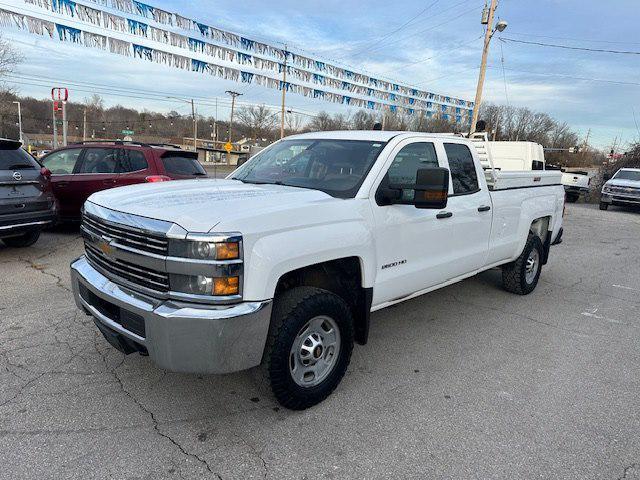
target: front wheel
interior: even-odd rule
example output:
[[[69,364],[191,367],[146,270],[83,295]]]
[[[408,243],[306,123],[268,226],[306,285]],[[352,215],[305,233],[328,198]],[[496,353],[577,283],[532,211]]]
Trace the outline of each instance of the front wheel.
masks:
[[[600,210],[607,210],[609,205],[609,204],[604,202],[600,202],[599,207]]]
[[[280,404],[289,409],[300,410],[308,408],[319,403],[331,394],[340,382],[345,373],[349,363],[353,347],[353,320],[349,307],[343,299],[328,291],[311,287],[297,287],[283,293],[275,301],[270,330],[264,358],[272,391]]]
[[[543,246],[539,236],[530,233],[522,253],[515,261],[503,266],[502,270],[503,286],[507,291],[521,295],[525,295],[530,293],[536,288],[541,271],[543,254]]]
[[[11,237],[2,239],[6,246],[16,248],[21,248],[28,247],[36,243],[39,238],[40,234],[40,230],[33,230],[18,236]]]

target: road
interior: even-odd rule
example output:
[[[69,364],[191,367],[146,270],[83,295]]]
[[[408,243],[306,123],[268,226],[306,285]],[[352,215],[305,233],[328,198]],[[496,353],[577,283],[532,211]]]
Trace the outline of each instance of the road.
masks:
[[[68,263],[83,251],[77,230],[47,232],[34,247],[23,250],[0,249],[0,453],[0,478],[87,478],[340,479],[351,478],[536,479],[640,479],[640,214],[615,208],[603,213],[587,204],[567,205],[564,243],[554,248],[536,292],[522,298],[500,290],[500,272],[495,270],[372,315],[371,338],[367,346],[356,346],[349,371],[335,393],[321,405],[300,413],[280,409],[252,371],[223,376],[203,376],[165,373],[141,355],[124,356],[105,343],[90,319],[75,308],[69,289]]]

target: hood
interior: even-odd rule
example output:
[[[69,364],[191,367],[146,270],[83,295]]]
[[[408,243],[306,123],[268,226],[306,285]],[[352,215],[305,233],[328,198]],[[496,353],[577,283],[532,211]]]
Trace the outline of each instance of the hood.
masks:
[[[621,179],[610,179],[604,184],[607,186],[627,187],[631,187],[640,188],[640,181],[629,180]]]
[[[141,184],[106,190],[91,195],[88,201],[109,209],[144,217],[168,221],[179,225],[190,232],[208,232],[222,221],[227,225],[235,218],[259,217],[274,211],[281,211],[330,202],[341,202],[321,191],[284,186],[246,184],[236,180],[202,179]]]

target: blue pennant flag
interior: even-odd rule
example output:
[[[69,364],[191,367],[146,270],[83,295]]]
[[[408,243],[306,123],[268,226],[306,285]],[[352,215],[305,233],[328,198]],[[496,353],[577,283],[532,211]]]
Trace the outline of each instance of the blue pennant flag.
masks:
[[[325,77],[321,75],[317,74],[313,74],[313,79],[315,83],[323,84],[324,86],[325,82]]]
[[[200,40],[189,37],[188,40],[189,48],[191,51],[198,52],[204,52],[205,46],[205,42],[204,42]]]
[[[195,22],[200,32],[203,36],[208,37],[209,35],[210,30],[208,29],[211,28],[207,25],[201,23]]]
[[[253,78],[254,74],[249,72],[241,71],[241,81],[244,83],[251,83]]]
[[[81,31],[77,29],[58,24],[56,24],[56,28],[58,32],[59,38],[62,41],[70,41],[73,43],[81,43]]]
[[[143,45],[132,44],[135,58],[136,57],[141,58],[149,60],[152,60],[152,49],[148,47],[142,46]]]
[[[129,19],[127,19],[128,26],[129,30],[129,32],[136,35],[140,35],[147,36],[147,31],[148,25],[142,22],[139,22],[135,20]]]
[[[323,91],[314,89],[313,92],[313,97],[316,98],[324,98],[324,96],[325,92]]]
[[[153,17],[154,8],[149,5],[143,3],[135,0],[133,0],[133,4],[136,10],[136,12],[140,15],[148,18]]]
[[[347,96],[343,96],[343,103],[347,105],[349,105],[351,100],[351,97]]]
[[[375,102],[371,101],[367,101],[367,108],[370,109],[374,109],[375,107]]]
[[[255,41],[242,37],[240,37],[240,42],[241,46],[243,49],[253,51],[255,47]]]
[[[192,64],[192,71],[203,72],[205,72],[209,67],[207,63],[199,60],[193,59],[191,60]]]

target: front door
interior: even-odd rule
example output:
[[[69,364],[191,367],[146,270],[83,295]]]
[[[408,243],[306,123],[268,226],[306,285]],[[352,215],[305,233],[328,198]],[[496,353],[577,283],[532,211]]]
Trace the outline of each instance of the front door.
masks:
[[[454,233],[453,224],[440,210],[419,209],[412,205],[379,205],[375,198],[371,198],[375,221],[377,266],[373,303],[373,307],[398,299],[441,283],[448,279],[450,270],[457,257],[457,252],[451,248],[451,239]],[[374,192],[388,184],[416,184],[416,170],[432,167],[446,166],[445,158],[439,158],[435,143],[408,139],[400,143],[391,154],[384,177],[374,186]],[[408,198],[413,198],[413,190],[405,190],[402,195]]]
[[[79,205],[78,212],[88,197],[93,193],[117,186],[118,177],[117,168],[118,163],[115,149],[111,148],[95,147],[86,148],[81,160],[80,166],[74,180],[78,194],[77,201]]]

